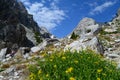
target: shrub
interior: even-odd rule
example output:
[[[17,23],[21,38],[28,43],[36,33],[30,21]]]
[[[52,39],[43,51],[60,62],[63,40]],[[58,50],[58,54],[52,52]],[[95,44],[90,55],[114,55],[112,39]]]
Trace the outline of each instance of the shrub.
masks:
[[[0,67],[4,69],[6,68],[9,68],[10,66],[10,64],[4,64]]]
[[[72,39],[76,40],[78,37],[78,35],[77,35],[73,32],[71,36],[71,40]]]
[[[58,52],[51,54],[53,55],[48,55],[44,57],[44,61],[43,59],[36,60],[38,61],[38,64],[30,66],[29,68],[30,72],[29,80],[120,80],[120,71],[116,69],[116,66],[111,63],[113,62],[110,62],[103,60],[101,56],[98,54],[97,54],[90,50],[85,50],[87,51],[82,51],[78,53],[79,52],[70,53],[72,52],[62,52],[56,53]]]
[[[4,71],[4,69],[2,68],[0,68],[0,72]]]
[[[43,41],[41,37],[40,38],[40,33],[36,32],[33,34],[35,34],[35,38],[37,43],[39,44],[40,43]]]
[[[89,29],[85,31],[88,33],[91,32],[91,29]]]

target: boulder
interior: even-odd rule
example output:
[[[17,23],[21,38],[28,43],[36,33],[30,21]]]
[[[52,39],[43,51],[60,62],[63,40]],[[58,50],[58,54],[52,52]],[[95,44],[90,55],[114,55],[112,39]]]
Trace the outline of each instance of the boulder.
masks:
[[[59,42],[60,42],[58,38],[54,38],[52,39],[46,39],[47,43],[47,45],[51,44],[55,44]]]
[[[115,29],[105,29],[104,31],[110,33],[118,31]]]
[[[6,58],[5,57],[7,49],[7,48],[3,48],[5,49],[1,49],[0,54],[0,61],[1,61]]]
[[[30,54],[30,48],[28,47],[20,47],[17,51],[14,56],[16,58],[24,58],[22,57],[26,58],[24,57]]]
[[[41,50],[40,47],[36,46],[34,47],[32,47],[31,50],[33,53],[37,52]]]
[[[14,72],[16,68],[15,66],[11,66],[11,67],[2,72],[3,73],[7,75],[5,76],[13,76],[14,74]]]
[[[88,37],[84,36],[79,39],[66,46],[64,49],[67,50],[73,51],[77,50],[78,51],[83,50],[89,48],[97,52],[98,53],[99,53],[103,54],[104,52],[103,46],[102,45],[96,36],[93,36],[89,37],[91,36]]]
[[[31,52],[33,52],[34,53],[39,51],[45,49],[46,45],[47,45],[47,41],[43,41],[43,43],[42,43],[37,46],[35,46],[31,48]]]
[[[117,54],[109,54],[106,56],[112,59],[115,58],[119,58],[120,56]]]

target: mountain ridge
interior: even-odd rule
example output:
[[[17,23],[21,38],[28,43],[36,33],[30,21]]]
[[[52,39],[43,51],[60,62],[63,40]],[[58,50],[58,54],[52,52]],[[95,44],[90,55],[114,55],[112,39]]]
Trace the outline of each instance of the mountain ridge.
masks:
[[[15,44],[16,44],[20,47],[31,47],[35,45],[36,45],[38,40],[40,41],[39,38],[43,39],[47,38],[51,38],[52,34],[51,34],[38,26],[38,25],[34,20],[32,15],[28,13],[25,7],[20,1],[16,0],[0,0],[0,25],[1,23],[0,27],[1,31],[0,29],[0,42],[1,46],[0,50],[1,49],[5,47],[11,47]],[[30,33],[31,31],[31,33],[33,37],[29,38],[30,36],[31,35],[27,36],[25,35],[28,33]],[[25,27],[30,30],[32,30],[28,32],[27,32],[25,28],[23,27]],[[20,27],[21,27],[21,29],[17,28]],[[20,31],[22,30],[23,32]],[[41,33],[42,30],[42,35]],[[34,37],[35,36],[37,37]]]

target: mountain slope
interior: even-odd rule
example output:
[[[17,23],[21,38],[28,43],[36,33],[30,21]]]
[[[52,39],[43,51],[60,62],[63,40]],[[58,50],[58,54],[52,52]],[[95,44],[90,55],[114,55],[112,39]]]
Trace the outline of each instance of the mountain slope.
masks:
[[[40,39],[50,38],[51,36],[51,34],[50,33],[45,31],[37,25],[37,23],[33,20],[33,16],[29,14],[28,13],[24,6],[21,2],[19,2],[16,0],[0,0],[0,49],[4,48],[5,47],[11,47],[16,44],[18,45],[16,46],[23,47],[31,47],[37,44],[37,41]],[[42,30],[42,35],[41,33]]]

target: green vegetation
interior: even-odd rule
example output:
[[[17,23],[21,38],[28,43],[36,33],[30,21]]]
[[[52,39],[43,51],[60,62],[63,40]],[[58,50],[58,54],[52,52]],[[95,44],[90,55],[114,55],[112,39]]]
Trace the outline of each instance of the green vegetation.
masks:
[[[73,32],[71,36],[71,39],[76,40],[78,37],[78,35],[77,35]]]
[[[4,69],[0,68],[0,72],[4,71]]]
[[[103,30],[105,29],[103,29],[100,31],[100,35],[104,35],[109,34]]]
[[[120,33],[120,25],[117,30],[118,33]]]
[[[86,31],[87,33],[91,32],[91,29],[89,29]]]
[[[119,26],[120,28],[120,20],[116,19],[116,22],[115,22],[118,28]]]
[[[90,50],[83,50],[85,51],[75,52],[74,53],[67,51],[69,52],[56,52],[50,55],[48,55],[44,54],[44,57],[40,59],[36,59],[37,63],[37,64],[29,66],[30,75],[29,76],[29,80],[120,80],[120,70],[117,70],[115,64],[112,62],[105,61],[102,56],[101,56]]]
[[[101,35],[111,34],[115,34],[120,32],[118,30],[113,32],[108,32],[104,31],[104,30],[103,28],[100,32]]]
[[[43,41],[40,36],[40,33],[36,32],[33,34],[35,34],[35,38],[38,44],[42,42]]]

